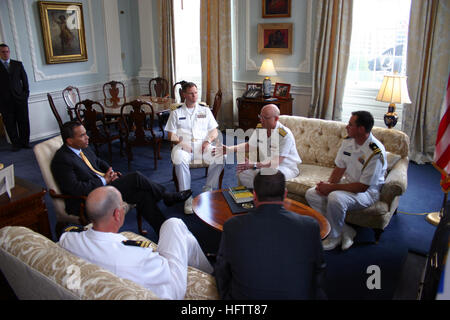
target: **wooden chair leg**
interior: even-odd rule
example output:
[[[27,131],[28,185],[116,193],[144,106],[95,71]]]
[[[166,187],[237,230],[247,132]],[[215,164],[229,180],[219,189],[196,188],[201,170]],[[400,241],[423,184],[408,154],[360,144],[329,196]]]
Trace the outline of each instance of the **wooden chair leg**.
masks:
[[[384,231],[383,229],[372,229],[374,230],[375,238],[375,242],[377,245],[380,239],[381,235]]]
[[[224,173],[224,167],[219,177],[219,189],[222,189],[222,184]]]
[[[144,228],[143,227],[142,216],[141,214],[137,212],[137,211],[136,209],[137,214],[137,218],[138,230],[139,234],[143,235],[143,236],[147,234],[147,231],[142,229]]]
[[[175,167],[173,164],[172,177],[172,178],[174,182],[176,190],[176,192],[179,192],[180,191],[179,188],[178,180],[176,174]]]

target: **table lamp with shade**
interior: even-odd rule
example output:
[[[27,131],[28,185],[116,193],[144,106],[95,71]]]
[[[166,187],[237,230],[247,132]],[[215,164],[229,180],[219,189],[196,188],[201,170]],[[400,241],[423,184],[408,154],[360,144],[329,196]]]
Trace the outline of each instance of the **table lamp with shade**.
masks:
[[[406,80],[406,76],[403,76],[396,74],[392,75],[385,75],[383,81],[376,98],[376,101],[389,102],[388,111],[384,116],[384,121],[386,126],[390,129],[394,127],[397,123],[398,117],[397,113],[395,112],[396,108],[395,103],[411,103],[411,101],[408,92]]]
[[[275,71],[274,65],[272,59],[264,59],[259,71],[258,74],[259,75],[265,76],[265,78],[263,82],[263,94],[264,98],[269,98],[271,95],[271,83],[270,76],[276,76],[277,74],[276,69]]]

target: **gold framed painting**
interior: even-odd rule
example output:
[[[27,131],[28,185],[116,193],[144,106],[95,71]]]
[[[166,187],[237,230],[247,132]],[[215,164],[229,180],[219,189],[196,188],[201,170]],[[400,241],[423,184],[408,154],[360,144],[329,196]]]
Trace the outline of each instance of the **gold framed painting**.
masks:
[[[287,17],[291,17],[291,0],[262,0],[262,17],[265,18],[274,18]]]
[[[275,24],[258,24],[258,53],[273,53],[288,54],[292,54],[293,24],[291,23],[279,23]]]
[[[38,1],[46,58],[46,62],[50,64],[85,61],[88,60],[86,47],[85,32],[83,16],[82,3],[43,1]]]

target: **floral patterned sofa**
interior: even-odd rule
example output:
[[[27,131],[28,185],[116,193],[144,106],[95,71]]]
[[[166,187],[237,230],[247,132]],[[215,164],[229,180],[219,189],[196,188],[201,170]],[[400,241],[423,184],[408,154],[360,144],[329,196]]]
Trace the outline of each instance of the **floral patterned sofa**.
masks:
[[[0,268],[16,295],[20,299],[54,299],[113,300],[117,299],[136,300],[159,299],[153,292],[129,280],[121,278],[110,272],[73,255],[42,235],[24,227],[8,226],[0,229]],[[188,285],[185,299],[193,300],[200,299],[219,299],[214,277],[189,266],[188,275]],[[149,240],[143,237],[130,232],[122,232],[123,235],[130,239],[137,240]],[[156,244],[152,243],[152,247],[156,248]]]
[[[308,189],[320,181],[327,181],[335,165],[334,160],[343,139],[347,136],[346,123],[342,122],[294,116],[280,116],[279,121],[290,129],[295,137],[297,150],[303,162],[299,165],[300,173],[296,178],[287,181],[288,197],[306,204],[305,194]],[[383,144],[387,152],[388,170],[385,183],[381,190],[380,200],[370,207],[363,210],[348,211],[346,222],[353,224],[374,229],[377,242],[382,232],[389,223],[392,216],[397,209],[400,197],[407,189],[407,177],[409,145],[409,137],[403,132],[393,129],[374,127],[372,132]]]

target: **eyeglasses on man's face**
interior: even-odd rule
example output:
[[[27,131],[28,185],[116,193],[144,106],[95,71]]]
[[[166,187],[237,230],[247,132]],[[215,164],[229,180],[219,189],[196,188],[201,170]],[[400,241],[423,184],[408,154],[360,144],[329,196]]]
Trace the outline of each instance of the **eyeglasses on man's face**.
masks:
[[[271,120],[269,119],[274,118],[274,116],[263,116],[262,114],[258,114],[258,117],[261,121],[262,119],[267,120]]]

